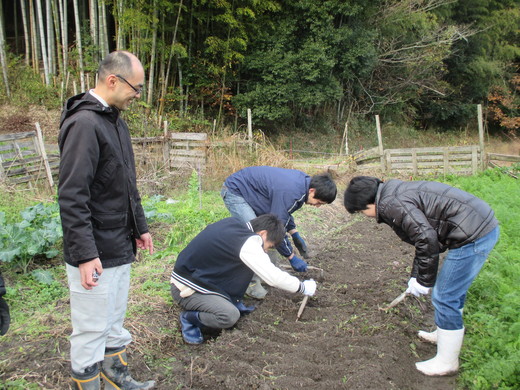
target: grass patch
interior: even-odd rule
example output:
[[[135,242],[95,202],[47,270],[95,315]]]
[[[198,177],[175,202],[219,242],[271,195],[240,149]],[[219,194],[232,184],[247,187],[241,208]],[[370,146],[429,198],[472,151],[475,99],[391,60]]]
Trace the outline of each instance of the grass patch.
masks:
[[[462,371],[458,380],[463,386],[473,389],[516,389],[520,380],[520,306],[520,266],[518,262],[520,251],[517,244],[520,233],[520,204],[517,199],[520,192],[520,182],[496,170],[488,170],[477,176],[469,177],[449,177],[446,181],[450,184],[469,192],[488,202],[494,210],[497,218],[500,222],[501,234],[499,241],[479,275],[469,290],[464,314],[467,331],[465,346],[462,352]]]

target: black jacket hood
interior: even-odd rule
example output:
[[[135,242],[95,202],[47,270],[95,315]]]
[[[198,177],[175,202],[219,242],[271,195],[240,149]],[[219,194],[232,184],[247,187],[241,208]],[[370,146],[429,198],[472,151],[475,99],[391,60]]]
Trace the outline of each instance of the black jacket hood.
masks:
[[[103,105],[100,101],[88,92],[85,92],[72,97],[67,100],[63,109],[61,116],[60,123],[60,127],[62,126],[64,121],[69,117],[75,113],[79,111],[86,110],[95,111],[100,114],[109,115],[110,121],[115,123],[119,115],[119,110],[114,107],[107,107]]]

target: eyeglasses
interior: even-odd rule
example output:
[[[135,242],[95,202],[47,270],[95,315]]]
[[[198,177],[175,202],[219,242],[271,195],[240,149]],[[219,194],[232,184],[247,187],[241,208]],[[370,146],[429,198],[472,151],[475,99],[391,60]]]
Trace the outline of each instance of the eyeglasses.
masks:
[[[134,90],[137,95],[142,93],[143,89],[143,87],[137,88],[135,87],[125,79],[125,78],[118,74],[116,74],[116,78],[117,77],[123,81]]]

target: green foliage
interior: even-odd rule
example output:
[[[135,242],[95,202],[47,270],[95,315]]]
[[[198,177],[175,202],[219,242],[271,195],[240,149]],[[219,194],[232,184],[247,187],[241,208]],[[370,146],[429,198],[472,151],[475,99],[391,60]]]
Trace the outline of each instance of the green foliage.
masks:
[[[520,192],[520,182],[504,174],[499,170],[488,170],[476,177],[449,177],[448,182],[483,199],[491,205],[500,223],[501,233],[499,241],[482,270],[469,291],[464,314],[467,330],[467,339],[462,357],[463,362],[460,380],[463,385],[474,390],[495,389],[516,389],[520,379],[520,338],[520,269],[518,262],[520,251],[517,244],[520,233],[520,206],[517,196]]]
[[[3,78],[0,78],[0,100],[4,103],[15,104],[20,106],[35,105],[42,105],[49,109],[53,109],[61,107],[62,103],[60,99],[58,90],[52,86],[46,86],[42,81],[40,74],[36,72],[24,63],[21,57],[17,57],[8,53],[8,80],[11,93],[10,97],[6,96]]]
[[[188,193],[180,197],[179,201],[170,204],[169,209],[174,219],[169,232],[166,238],[166,249],[156,255],[161,258],[170,255],[176,255],[201,231],[209,224],[230,216],[223,203],[218,192],[210,191],[202,193],[199,190],[199,181],[196,171],[193,171],[190,181]]]
[[[35,256],[43,255],[48,259],[56,256],[59,252],[56,246],[62,236],[58,205],[55,203],[45,205],[41,203],[27,208],[21,212],[21,221],[13,224],[7,224],[5,218],[5,214],[0,211],[0,260],[6,262],[13,262],[25,272]]]
[[[58,326],[58,322],[49,319],[55,316],[60,317],[61,315],[57,309],[61,304],[65,304],[68,297],[68,290],[65,272],[65,268],[61,266],[49,268],[38,273],[17,274],[13,273],[9,273],[10,281],[7,290],[6,298],[10,307],[12,328],[23,327],[25,333],[32,335],[39,335],[44,338],[53,337],[52,332],[49,332],[49,327]],[[66,321],[65,316],[61,320]],[[44,274],[45,279],[41,279]]]

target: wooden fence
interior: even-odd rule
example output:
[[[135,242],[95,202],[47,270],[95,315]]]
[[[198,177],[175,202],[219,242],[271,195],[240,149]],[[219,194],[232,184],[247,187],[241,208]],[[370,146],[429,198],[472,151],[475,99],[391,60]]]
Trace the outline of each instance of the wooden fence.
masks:
[[[134,145],[134,153],[136,157],[137,165],[148,165],[161,166],[167,169],[176,169],[180,170],[189,169],[205,169],[207,156],[207,152],[209,147],[208,138],[206,133],[191,133],[171,132],[162,137],[138,138],[131,138]]]
[[[0,179],[14,184],[29,183],[30,187],[32,182],[43,180],[48,182],[49,186],[53,186],[55,177],[57,176],[59,167],[59,154],[56,146],[44,145],[40,126],[36,122],[36,131],[0,135]]]
[[[415,175],[440,174],[474,174],[481,170],[483,166],[481,151],[479,145],[470,145],[472,146],[450,147],[415,148],[403,149],[388,149],[384,150],[384,160],[383,158],[384,169],[389,173],[411,173]]]

